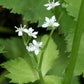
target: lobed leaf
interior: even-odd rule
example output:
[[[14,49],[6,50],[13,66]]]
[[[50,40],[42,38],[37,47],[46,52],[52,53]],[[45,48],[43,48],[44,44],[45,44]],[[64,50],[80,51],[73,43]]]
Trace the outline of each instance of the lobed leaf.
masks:
[[[52,38],[51,38],[48,44],[44,53],[43,58],[41,70],[43,74],[44,77],[45,75],[51,68],[56,58],[57,60],[58,56],[58,52],[59,53],[57,49],[57,45],[55,43]],[[43,45],[44,47],[46,43],[49,36],[50,35],[44,35],[41,39],[42,43],[43,41]],[[41,53],[40,53],[38,57],[39,57],[40,60]],[[44,51],[44,50],[43,49],[43,51]]]
[[[46,8],[45,6],[44,8],[44,4],[48,3],[48,1],[46,0],[24,0],[26,1],[22,0],[0,0],[0,5],[1,5],[5,8],[11,9],[11,13],[15,13],[22,14],[23,15],[25,20],[33,22],[35,22],[39,21],[39,26],[41,26],[44,22],[45,17],[48,16],[46,17],[51,17],[52,16],[52,12],[51,11],[47,11]]]
[[[23,42],[22,39],[18,38],[15,38],[13,37],[9,39],[0,39],[0,43],[2,46],[3,44],[5,48],[3,49],[8,52],[4,53],[4,55],[7,59],[11,59],[19,57],[24,57],[26,54],[26,50]]]
[[[81,0],[64,0],[68,5],[66,9],[69,15],[73,16],[75,19],[76,20],[77,20],[79,11],[81,4]]]
[[[25,83],[32,82],[36,81],[38,79],[38,75],[35,69],[30,66],[29,62],[28,62],[24,59],[20,57],[18,58],[17,59],[8,61],[2,64],[2,67],[7,69],[9,72],[6,76],[6,77],[11,79],[11,81],[9,82],[21,84]]]

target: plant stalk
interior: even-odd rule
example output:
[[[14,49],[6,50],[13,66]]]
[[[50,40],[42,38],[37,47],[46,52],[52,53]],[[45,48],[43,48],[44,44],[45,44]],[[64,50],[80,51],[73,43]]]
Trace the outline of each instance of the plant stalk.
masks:
[[[39,65],[38,68],[40,70],[39,77],[40,75],[40,80],[43,81],[44,81],[43,78],[41,70],[42,63],[43,57],[45,51],[42,51],[42,52]],[[45,50],[48,44],[50,39],[52,36],[55,29],[56,28],[52,28],[52,29],[49,36],[47,41],[43,49]],[[62,12],[59,17],[58,19],[58,23],[59,22],[64,13]],[[44,82],[41,84],[46,84]]]
[[[72,46],[71,54],[68,67],[67,66],[67,71],[66,71],[63,84],[70,84],[72,79],[73,74],[76,63],[77,58],[78,56],[78,52],[80,44],[82,34],[82,30],[84,27],[84,0],[81,0],[81,6],[79,12],[77,23],[74,35],[74,38]]]

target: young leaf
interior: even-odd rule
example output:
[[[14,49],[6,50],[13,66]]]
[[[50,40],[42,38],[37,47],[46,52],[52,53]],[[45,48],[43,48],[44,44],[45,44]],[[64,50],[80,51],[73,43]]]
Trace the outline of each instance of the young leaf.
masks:
[[[7,69],[10,73],[7,74],[6,77],[11,79],[11,81],[9,82],[21,84],[31,82],[33,82],[38,79],[38,75],[35,69],[30,66],[30,65],[25,59],[21,58],[18,58],[14,60],[11,60],[2,64],[2,67]]]

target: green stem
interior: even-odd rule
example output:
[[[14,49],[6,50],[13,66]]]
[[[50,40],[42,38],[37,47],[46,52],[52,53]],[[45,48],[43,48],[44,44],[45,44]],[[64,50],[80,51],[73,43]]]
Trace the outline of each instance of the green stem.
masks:
[[[41,82],[42,80],[43,82],[42,84],[44,84],[44,80],[43,79],[41,69],[43,57],[45,51],[42,51],[41,57],[40,58],[40,62],[38,68],[40,72],[39,74]],[[55,29],[56,28],[52,28],[52,29],[49,36],[47,41],[43,49],[45,50],[49,42],[50,38],[51,38],[53,33]],[[59,22],[64,13],[62,12],[59,17],[58,19],[58,23]]]
[[[40,78],[40,82],[41,84],[45,84],[42,74],[41,70],[38,70],[38,73]]]
[[[47,46],[52,35],[55,29],[53,28],[51,32],[47,41],[43,49],[45,50],[45,49]],[[39,69],[41,69],[42,62],[44,53],[44,51],[43,51],[41,55],[39,66]]]
[[[26,46],[27,46],[26,40],[25,39],[23,34],[22,37],[25,47]]]
[[[64,83],[62,84],[70,84],[72,79],[73,74],[76,63],[77,58],[78,56],[78,52],[80,44],[81,37],[82,33],[82,30],[84,26],[84,0],[81,1],[81,5],[80,9],[77,23],[75,31],[73,43],[72,48],[70,59],[69,64],[67,68],[67,70],[65,74],[64,81]]]
[[[44,82],[41,70],[42,63],[44,52],[45,51],[43,51],[41,55],[40,62],[38,67],[39,71],[38,71],[41,83],[44,84],[46,83]],[[47,46],[52,35],[55,29],[53,28],[51,32],[47,41],[46,44],[43,49],[45,50],[45,49]]]

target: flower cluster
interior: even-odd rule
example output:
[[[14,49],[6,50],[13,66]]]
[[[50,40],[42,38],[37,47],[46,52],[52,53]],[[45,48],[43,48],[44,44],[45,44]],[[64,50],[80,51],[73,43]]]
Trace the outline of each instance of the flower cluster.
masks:
[[[49,19],[48,17],[45,17],[45,21],[43,25],[41,26],[45,28],[48,27],[58,27],[59,25],[58,21],[57,23],[56,20],[55,16],[53,16]],[[44,5],[44,6],[48,6],[47,10],[50,10],[56,6],[59,6],[60,5],[59,1],[56,2],[53,0],[51,3],[50,0],[49,1],[49,3]]]
[[[35,36],[39,33],[38,32],[34,32],[34,28],[33,30],[31,26],[29,29],[25,28],[26,26],[25,24],[22,28],[22,24],[21,23],[19,28],[15,26],[16,30],[17,28],[16,32],[18,32],[18,36],[22,36],[24,31],[25,33],[29,34],[27,35],[34,37],[32,38],[37,38],[37,36]]]
[[[23,28],[21,23],[19,28],[15,26],[16,30],[17,28],[16,32],[18,32],[18,36],[22,36],[24,32],[25,33],[30,37],[37,38],[37,36],[38,32],[34,32],[34,28],[33,30],[31,26],[28,30],[26,27],[26,25],[23,26]],[[35,40],[33,40],[31,44],[30,42],[28,47],[27,45],[26,48],[29,52],[34,52],[36,56],[37,54],[38,56],[40,49],[41,45],[42,47],[42,42],[38,42]],[[41,26],[45,28],[50,26],[51,27],[58,27],[59,25],[58,21],[57,23],[56,20],[55,16],[53,16],[49,19],[48,17],[45,17],[45,21],[43,25]],[[49,3],[44,5],[44,6],[48,6],[47,10],[50,10],[56,6],[59,6],[60,5],[59,1],[55,2],[54,0],[51,2],[49,0]]]
[[[28,30],[26,27],[26,25],[23,26],[23,28],[21,23],[19,28],[15,26],[16,30],[17,28],[16,32],[18,32],[18,36],[22,36],[23,34],[23,32],[27,34],[29,36],[34,38],[38,38],[37,37],[38,32],[34,32],[34,28],[33,30],[31,26]],[[29,52],[33,52],[34,50],[35,55],[38,55],[40,50],[39,51],[39,47],[43,46],[42,45],[42,42],[38,42],[35,40],[34,39],[32,43],[29,43],[29,46],[26,46],[26,48]]]
[[[42,42],[38,42],[35,40],[33,40],[32,43],[29,43],[29,46],[26,46],[26,49],[31,52],[34,51],[37,56],[39,53],[39,47],[43,46],[42,45]]]

